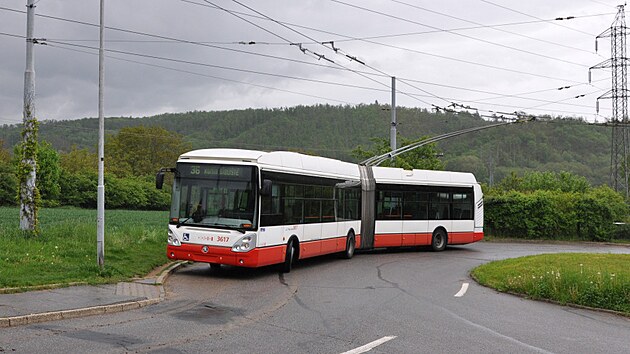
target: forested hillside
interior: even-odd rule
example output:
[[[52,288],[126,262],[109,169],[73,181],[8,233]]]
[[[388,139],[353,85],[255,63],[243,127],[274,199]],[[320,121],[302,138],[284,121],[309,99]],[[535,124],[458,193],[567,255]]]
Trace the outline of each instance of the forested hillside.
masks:
[[[387,105],[372,104],[355,106],[336,106],[324,105],[269,109],[254,109],[214,112],[192,112],[177,114],[166,114],[142,118],[107,118],[105,123],[107,134],[116,134],[122,127],[139,126],[159,126],[182,135],[193,148],[226,147],[268,150],[292,150],[352,161],[357,161],[350,153],[356,146],[370,147],[372,137],[388,138],[390,127],[390,113]],[[483,182],[497,182],[512,172],[521,174],[526,171],[568,171],[583,176],[596,185],[608,183],[610,156],[610,128],[590,125],[575,119],[554,119],[548,122],[533,122],[491,129],[439,142],[437,148],[444,154],[442,158],[448,170],[471,171]],[[477,116],[465,113],[432,113],[425,110],[406,108],[397,108],[400,135],[411,140],[427,134],[431,136],[490,123]],[[70,121],[41,121],[39,138],[48,142],[59,151],[70,151],[73,146],[95,150],[97,143],[98,120],[91,118]],[[21,126],[4,126],[0,127],[0,139],[6,148],[14,146],[19,139]]]

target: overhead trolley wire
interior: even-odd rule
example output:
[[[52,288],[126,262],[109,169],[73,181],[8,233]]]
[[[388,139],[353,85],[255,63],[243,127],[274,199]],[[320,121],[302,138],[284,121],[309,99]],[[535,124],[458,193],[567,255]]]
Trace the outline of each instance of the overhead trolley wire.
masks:
[[[163,36],[137,31],[133,31],[125,29],[112,27],[108,27],[108,29],[118,31],[131,33],[137,35],[163,39],[167,41],[171,41],[179,43],[198,45],[202,42],[193,41],[189,41],[172,37]],[[518,98],[518,95],[508,95],[492,92],[441,84],[401,77],[398,78],[407,82],[413,82],[436,86],[475,92],[485,93]],[[347,70],[344,68],[337,67],[304,61],[287,58],[272,56],[268,56],[277,59],[288,60],[293,62],[319,66],[321,67],[339,70]],[[39,16],[52,19],[78,24],[95,27],[98,25],[81,21],[40,14]],[[355,70],[363,74],[370,75],[376,75],[384,77],[391,77],[385,73],[376,74],[369,72]],[[22,13],[26,13],[24,11],[9,9],[0,6],[0,9],[5,10]],[[49,41],[55,41],[60,43],[69,41],[66,41],[55,39],[49,39]],[[5,34],[13,37],[24,38],[24,36]],[[259,53],[254,53],[246,52],[249,54],[253,54],[257,55]],[[225,80],[230,80],[225,78],[219,78]],[[335,35],[344,36],[335,33]]]
[[[497,31],[532,40],[573,50],[584,52],[595,55],[597,54],[593,51],[581,48],[570,46],[560,43],[546,40],[507,30],[499,28],[487,27],[496,31]],[[433,10],[413,4],[408,3],[400,0],[390,0],[392,2],[411,7],[417,9],[453,19],[476,25],[481,26],[482,28],[483,24],[463,18]],[[450,28],[448,31],[451,32]]]
[[[317,41],[311,37],[296,30],[270,17],[265,15],[258,11],[236,0],[231,0],[234,2],[261,16],[262,16],[273,22],[278,24],[302,36],[323,46],[328,49],[332,49]],[[289,43],[295,43],[288,39],[283,37],[256,24],[255,24],[248,20],[243,18],[243,17],[213,3],[208,0],[203,0],[207,3],[213,5],[218,8],[259,28],[261,28],[265,31],[275,36],[284,40]],[[388,85],[383,83],[357,71],[346,67],[322,56],[314,52],[310,52],[318,56],[318,60],[323,58],[335,65],[346,68],[347,70],[355,73],[369,80],[377,83],[384,86],[389,87]],[[428,105],[433,106],[433,105],[427,102],[416,97],[409,96],[419,101]],[[300,43],[299,48],[302,52],[306,54],[305,49],[302,48]]]
[[[339,0],[330,0],[330,1],[365,11],[387,17],[410,23],[430,28],[444,32],[453,34],[458,36],[488,44],[524,53],[535,56],[546,58],[546,59],[558,61],[586,68],[591,67],[587,65],[549,56],[542,54],[498,43],[464,34],[451,31],[416,21],[378,11],[361,6],[349,3]]]
[[[608,16],[613,15],[617,12],[611,12],[609,13],[594,14],[575,16],[571,16],[566,18],[541,19],[537,20],[523,21],[485,25],[452,28],[446,29],[452,32],[473,30],[487,28],[516,26],[565,20],[572,20],[593,17]],[[437,30],[417,31],[404,33],[381,35],[362,37],[357,37],[338,35],[344,38],[334,39],[334,42],[338,42],[357,41],[373,39],[392,38],[404,36],[409,36],[439,33],[443,33],[445,30]],[[284,24],[290,26],[314,31],[327,34],[337,35],[336,33],[299,24],[283,21],[278,21]],[[221,43],[219,44],[248,44],[252,42],[251,44],[286,45],[286,42],[269,42],[247,41],[239,41],[241,42]],[[218,9],[217,7],[211,5],[190,0],[179,0],[179,1],[209,8]],[[258,16],[248,13],[230,10],[237,14],[260,19],[264,19],[264,17]],[[317,42],[312,42],[304,44],[317,44]]]
[[[301,92],[295,91],[264,85],[248,82],[231,79],[219,76],[206,74],[198,72],[180,69],[149,63],[107,55],[105,56],[115,60],[133,63],[146,66],[158,68],[176,72],[178,72],[225,81],[246,85],[272,90],[315,98],[321,99],[334,102],[346,104],[352,104],[349,102],[327,97],[309,94]],[[93,55],[98,55],[97,53],[60,46],[51,44],[50,46],[56,48],[78,52]]]
[[[171,41],[192,44],[205,44],[200,42],[190,41],[164,36],[152,35],[136,31],[127,30],[115,28],[109,28],[112,29],[139,35],[146,35]],[[419,82],[420,81],[408,79],[398,78],[404,83],[418,90],[426,93],[435,98],[441,99],[451,104],[452,101],[438,96],[431,93],[405,81]],[[254,73],[264,75],[271,75],[281,77],[288,77],[283,75],[275,75],[267,73],[258,72],[240,69],[217,66],[213,66],[228,70],[236,70]],[[92,24],[79,21],[69,20],[51,16],[43,16],[46,17],[82,24],[87,25],[96,26]],[[158,57],[152,56],[142,55],[138,53],[135,53],[119,51],[119,53],[134,55],[139,55],[155,59]],[[362,87],[358,87],[357,85],[342,85],[345,86],[366,89],[379,91],[378,89]],[[311,80],[311,81],[336,85],[341,85],[343,84],[326,82],[320,80]],[[375,68],[365,65],[385,76],[389,76],[387,74]],[[456,86],[451,86],[452,88],[456,88],[464,90],[475,91],[477,90],[454,87]],[[271,56],[275,59],[282,59],[287,60],[287,58]],[[373,75],[375,74],[364,72],[360,72],[362,74],[369,75]],[[194,64],[194,63],[186,61],[179,61],[187,64]],[[289,77],[290,78],[300,80],[304,80],[304,78]],[[173,61],[178,61],[170,58],[161,58],[163,59]],[[309,64],[313,64],[313,63],[301,61],[297,61],[297,62]],[[56,41],[57,43],[69,45],[69,43],[63,43],[60,41]],[[358,71],[345,68],[345,70],[349,70],[357,73]],[[248,54],[253,54],[258,55],[258,53],[245,52]],[[417,99],[416,95],[408,95],[411,97]],[[331,68],[335,68],[330,66],[323,65],[324,67]],[[432,85],[445,86],[449,86],[447,85],[434,84]],[[315,40],[307,36],[306,37],[316,42]],[[380,84],[383,84],[373,79],[372,80]],[[425,84],[431,84],[433,83],[421,82]],[[430,103],[420,100],[424,103],[428,104]],[[269,18],[277,23],[280,22]],[[228,80],[230,79],[220,78],[219,79]],[[544,100],[540,100],[538,101],[545,102]],[[228,49],[226,48],[218,48],[221,49]],[[301,34],[298,30],[296,32]],[[384,92],[386,90],[379,90]],[[145,65],[151,65],[150,63]],[[236,2],[240,4],[237,0]],[[201,63],[197,63],[196,65]],[[431,105],[436,107],[435,105]]]
[[[535,20],[540,20],[540,18],[526,13],[518,10],[516,10],[506,6],[498,4],[494,2],[486,0],[478,0],[480,1],[500,8],[519,14],[527,17],[537,19]],[[594,37],[595,35],[589,33],[584,31],[580,30],[567,26],[565,26],[555,22],[550,23],[559,27],[565,28],[578,33],[584,34],[590,37]],[[571,19],[574,17],[570,16],[566,18],[561,17],[557,18],[558,20]]]
[[[307,65],[323,67],[330,67],[321,64],[278,56],[254,52],[231,48],[222,47],[217,45],[195,41],[188,40],[167,36],[153,34],[132,30],[108,26],[105,26],[106,29],[119,32],[136,35],[161,39],[167,41],[179,43],[196,45],[216,49],[263,57],[272,59],[288,61]],[[99,25],[87,22],[41,14],[36,14],[36,16],[61,21],[94,27],[99,27]],[[0,7],[0,9],[22,13],[27,13],[24,11],[16,10]]]

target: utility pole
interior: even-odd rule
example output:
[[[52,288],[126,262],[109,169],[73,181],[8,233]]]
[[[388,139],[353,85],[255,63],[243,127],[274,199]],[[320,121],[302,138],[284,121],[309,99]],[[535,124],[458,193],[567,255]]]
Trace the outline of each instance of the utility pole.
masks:
[[[390,140],[390,146],[392,151],[397,149],[397,127],[396,104],[396,78],[391,76],[392,82],[392,87],[391,110],[391,117]]]
[[[629,196],[629,185],[628,156],[629,152],[628,113],[628,104],[627,73],[628,59],[626,55],[626,39],[627,29],[625,21],[624,5],[619,5],[617,14],[611,27],[596,37],[595,48],[597,52],[597,39],[611,37],[611,59],[606,60],[601,63],[589,68],[589,83],[591,82],[591,69],[612,68],[612,89],[598,97],[596,103],[596,109],[599,113],[599,99],[612,99],[613,112],[612,121],[611,171],[611,186],[617,191],[624,191],[627,200]]]
[[[99,131],[98,154],[98,162],[97,211],[97,256],[98,264],[101,269],[104,267],[104,247],[105,197],[104,174],[104,100],[103,96],[104,80],[104,52],[103,48],[104,34],[104,0],[100,0],[100,17],[99,40],[99,68],[98,107]]]
[[[18,171],[19,184],[20,210],[20,230],[37,233],[37,209],[36,168],[37,136],[37,121],[35,117],[34,94],[35,96],[35,81],[34,58],[33,48],[35,43],[34,34],[35,0],[27,0],[27,22],[26,45],[26,66],[24,80],[23,137],[21,152],[22,156]]]

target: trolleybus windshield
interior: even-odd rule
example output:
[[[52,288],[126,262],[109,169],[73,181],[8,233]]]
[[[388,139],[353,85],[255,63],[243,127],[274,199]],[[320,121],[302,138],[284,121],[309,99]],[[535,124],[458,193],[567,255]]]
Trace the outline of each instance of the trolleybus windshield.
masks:
[[[170,218],[171,222],[180,226],[186,224],[192,224],[196,226],[246,230],[254,229],[256,225],[256,169],[251,166],[246,166],[211,164],[177,163],[177,169],[178,173],[174,185],[173,200]]]

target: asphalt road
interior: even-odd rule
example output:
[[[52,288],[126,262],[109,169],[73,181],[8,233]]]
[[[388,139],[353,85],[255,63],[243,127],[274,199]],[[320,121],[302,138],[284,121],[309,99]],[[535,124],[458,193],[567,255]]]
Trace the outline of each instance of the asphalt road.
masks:
[[[358,254],[350,261],[331,256],[302,261],[288,274],[279,274],[276,268],[250,269],[226,268],[215,272],[203,263],[183,267],[167,280],[167,301],[144,309],[102,316],[37,324],[0,330],[0,352],[35,353],[143,352],[158,353],[343,353],[367,345],[375,346],[369,353],[630,353],[630,319],[612,314],[560,306],[499,293],[476,284],[468,275],[471,268],[488,261],[531,254],[563,252],[599,252],[630,253],[629,247],[572,244],[568,245],[493,243],[483,243],[450,248],[440,253],[412,250],[380,250]]]

